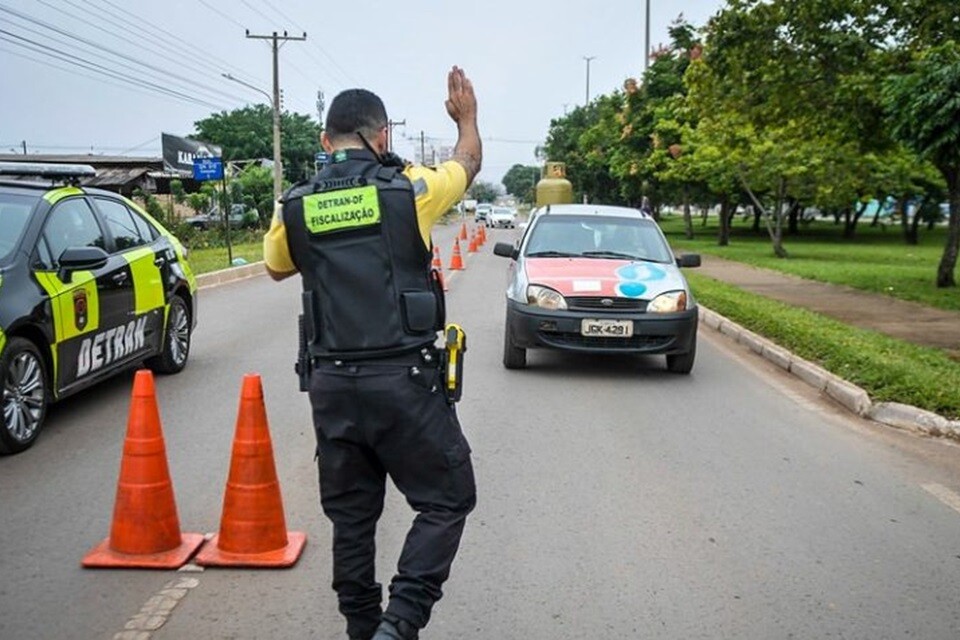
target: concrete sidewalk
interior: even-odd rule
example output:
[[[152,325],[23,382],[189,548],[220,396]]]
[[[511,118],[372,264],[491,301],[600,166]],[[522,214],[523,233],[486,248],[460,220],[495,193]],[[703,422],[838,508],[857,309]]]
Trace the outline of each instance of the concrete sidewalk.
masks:
[[[947,311],[843,286],[818,282],[707,255],[702,255],[702,266],[698,271],[702,274],[752,292],[795,306],[805,308],[854,326],[879,332],[904,341],[945,350],[954,358],[960,358],[960,312]]]

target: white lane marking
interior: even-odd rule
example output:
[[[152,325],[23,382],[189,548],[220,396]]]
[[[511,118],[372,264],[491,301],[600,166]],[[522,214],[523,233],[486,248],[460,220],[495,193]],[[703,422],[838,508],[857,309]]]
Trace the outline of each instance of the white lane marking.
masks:
[[[113,636],[113,640],[150,640],[152,632],[161,628],[166,622],[179,602],[194,588],[200,584],[199,579],[191,577],[181,577],[166,584],[158,593],[153,596],[141,607],[140,611],[128,620],[124,627],[124,631],[118,633]]]
[[[959,513],[960,513],[960,495],[949,489],[939,484],[932,483],[920,485],[922,488]]]

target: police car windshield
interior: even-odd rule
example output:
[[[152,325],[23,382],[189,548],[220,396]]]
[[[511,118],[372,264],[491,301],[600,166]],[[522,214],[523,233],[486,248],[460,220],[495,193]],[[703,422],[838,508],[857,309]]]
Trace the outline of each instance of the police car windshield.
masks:
[[[562,215],[548,215],[538,216],[525,248],[525,255],[533,257],[574,256],[590,258],[607,258],[668,263],[672,261],[671,253],[653,221],[639,218]]]
[[[30,213],[39,196],[24,194],[0,193],[0,263],[5,262],[12,254],[14,249],[19,243],[21,236],[26,228]]]

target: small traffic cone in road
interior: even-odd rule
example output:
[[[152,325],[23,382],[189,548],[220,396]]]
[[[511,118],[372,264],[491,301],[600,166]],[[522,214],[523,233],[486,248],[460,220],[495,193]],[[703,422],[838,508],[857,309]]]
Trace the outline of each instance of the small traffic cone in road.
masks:
[[[219,533],[211,538],[196,557],[197,564],[204,566],[288,567],[296,563],[306,543],[306,535],[301,532],[287,532],[279,483],[277,477],[264,402],[261,378],[256,373],[244,376],[229,473],[224,499]]]
[[[478,247],[483,246],[487,239],[486,237],[485,226],[481,225],[478,229],[479,240],[478,241]]]
[[[434,243],[433,250],[433,259],[431,269],[435,272],[443,291],[447,291],[449,290],[446,284],[443,274],[443,270],[439,247]]]
[[[139,370],[135,375],[110,535],[83,558],[82,566],[92,568],[144,568],[175,569],[185,564],[203,542],[203,535],[191,533],[181,534],[172,485],[168,468],[152,373],[148,370]]]
[[[478,249],[478,232],[474,232],[471,237],[468,247],[468,253],[476,253]]]
[[[465,268],[461,255],[459,239],[455,239],[455,242],[451,260],[451,263],[449,267],[450,270],[464,270]]]
[[[460,233],[458,237],[458,239],[463,240],[467,240],[468,236],[467,227],[466,222],[463,222],[461,228]]]

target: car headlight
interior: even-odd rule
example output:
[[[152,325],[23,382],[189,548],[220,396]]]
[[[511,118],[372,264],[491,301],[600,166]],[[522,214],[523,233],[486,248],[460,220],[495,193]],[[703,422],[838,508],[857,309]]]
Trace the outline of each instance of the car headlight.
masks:
[[[536,285],[529,285],[527,288],[527,303],[544,309],[553,310],[567,310],[567,305],[565,299],[559,292],[549,288]]]
[[[647,312],[652,313],[671,313],[683,311],[687,310],[688,300],[686,291],[672,291],[661,294],[652,300],[647,307]]]

